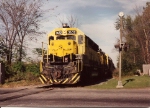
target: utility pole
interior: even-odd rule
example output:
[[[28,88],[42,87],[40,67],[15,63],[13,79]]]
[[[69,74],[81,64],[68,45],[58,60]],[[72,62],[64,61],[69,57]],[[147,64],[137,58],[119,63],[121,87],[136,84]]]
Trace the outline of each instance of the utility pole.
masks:
[[[123,49],[122,39],[123,31],[123,22],[122,17],[123,19],[124,13],[122,12],[119,13],[120,21],[120,39],[119,52],[119,77],[118,86],[117,84],[116,88],[123,88],[122,82],[121,79],[121,52]]]

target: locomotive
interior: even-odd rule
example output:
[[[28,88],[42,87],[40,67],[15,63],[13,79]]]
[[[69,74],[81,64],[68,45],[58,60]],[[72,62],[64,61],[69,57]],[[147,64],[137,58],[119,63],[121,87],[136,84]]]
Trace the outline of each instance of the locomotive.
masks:
[[[81,82],[85,83],[93,80],[94,79],[101,79],[105,77],[110,77],[112,76],[112,72],[114,68],[114,65],[111,58],[101,50],[97,44],[89,37],[82,32],[82,31],[77,28],[71,28],[66,24],[64,24],[62,28],[57,28],[52,31],[48,34],[48,39],[47,48],[45,51],[42,44],[42,59],[40,63],[40,71],[41,73],[39,78],[42,83],[45,84],[75,84],[79,82]]]

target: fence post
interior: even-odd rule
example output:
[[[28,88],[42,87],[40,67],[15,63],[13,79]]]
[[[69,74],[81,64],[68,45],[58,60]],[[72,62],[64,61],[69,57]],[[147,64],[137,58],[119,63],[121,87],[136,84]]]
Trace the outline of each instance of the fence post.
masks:
[[[4,84],[5,82],[5,67],[4,63],[0,63],[0,84]]]

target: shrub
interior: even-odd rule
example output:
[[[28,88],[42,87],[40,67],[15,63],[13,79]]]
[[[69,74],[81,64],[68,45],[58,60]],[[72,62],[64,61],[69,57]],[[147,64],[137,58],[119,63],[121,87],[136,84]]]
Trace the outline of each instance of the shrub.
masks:
[[[40,72],[39,65],[40,64],[35,63],[29,64],[25,64],[22,62],[15,62],[17,63],[13,63],[11,66],[6,64],[5,67],[7,69],[5,69],[7,73],[6,74],[6,80],[4,81],[9,82],[14,82],[22,80],[30,81],[38,78]]]
[[[12,64],[12,71],[15,72],[25,72],[26,71],[25,66],[23,62],[16,62]]]
[[[33,63],[31,64],[26,64],[26,72],[32,72],[35,76],[39,75],[40,71],[40,68],[39,63]]]
[[[119,75],[119,69],[117,67],[113,72],[113,77],[118,77]]]

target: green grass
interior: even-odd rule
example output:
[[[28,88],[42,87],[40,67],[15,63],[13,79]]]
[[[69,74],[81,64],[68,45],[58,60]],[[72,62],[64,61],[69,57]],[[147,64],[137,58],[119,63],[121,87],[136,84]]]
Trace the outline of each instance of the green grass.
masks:
[[[134,76],[122,77],[123,90],[124,89],[140,88],[145,88],[150,87],[150,76],[146,75],[142,76]],[[41,84],[41,83],[37,77],[36,79],[32,80],[25,80],[10,82],[6,82],[6,83],[2,85],[0,83],[0,88],[12,87],[27,86],[32,85],[36,85]],[[116,87],[118,83],[118,78],[112,78],[114,79],[110,79],[107,81],[101,82],[101,83],[89,86],[85,86],[88,88],[97,89],[116,89]]]
[[[150,76],[146,75],[142,76],[134,76],[122,77],[122,82],[123,88],[128,88],[126,89],[135,88],[145,88],[150,87]],[[88,88],[101,89],[116,89],[116,87],[118,83],[118,79],[114,78],[112,79],[107,80],[109,81],[101,82],[101,83],[89,86],[87,86]]]

